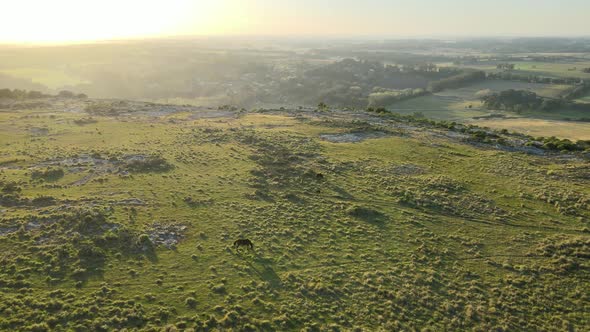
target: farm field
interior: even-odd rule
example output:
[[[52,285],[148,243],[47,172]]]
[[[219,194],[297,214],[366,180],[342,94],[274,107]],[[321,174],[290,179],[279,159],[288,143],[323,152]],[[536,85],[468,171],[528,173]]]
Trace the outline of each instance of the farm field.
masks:
[[[467,117],[480,116],[489,114],[489,110],[481,109],[480,97],[477,92],[487,91],[493,93],[511,89],[520,90],[526,90],[534,92],[541,96],[556,98],[569,87],[566,85],[557,85],[517,82],[518,81],[486,80],[486,81],[475,83],[466,87],[446,90],[429,95],[398,102],[389,106],[388,108],[397,112],[408,113],[419,111],[423,113],[427,116],[435,119],[454,120],[461,120]]]
[[[478,125],[498,129],[505,129],[525,133],[534,136],[553,136],[571,139],[572,140],[590,140],[590,123],[539,119],[527,118],[512,118],[510,119],[491,119],[470,121],[469,123],[473,123]]]
[[[565,85],[556,85],[494,80],[483,81],[462,88],[446,90],[432,94],[398,102],[386,107],[390,111],[406,115],[420,114],[430,119],[469,123],[496,128],[529,133],[539,136],[556,136],[575,140],[588,139],[588,123],[574,120],[590,118],[590,113],[582,110],[563,109],[552,111],[530,111],[519,114],[515,112],[504,111],[500,112],[485,109],[477,93],[485,91],[495,93],[511,89],[530,91],[544,97],[557,98],[569,87]],[[490,115],[502,115],[503,119],[496,118],[488,119]],[[583,102],[587,99],[581,98],[576,102]]]
[[[585,330],[590,322],[589,271],[590,170],[585,155],[533,154],[503,150],[469,140],[459,134],[358,111],[255,110],[213,110],[116,101],[108,113],[60,112],[53,109],[13,109],[0,111],[0,260],[0,330],[108,331],[119,329],[156,331],[177,329],[254,331],[401,330]],[[106,101],[73,101],[67,109],[90,110],[95,103],[104,109]],[[251,238],[255,249],[235,249],[231,244],[238,238]]]
[[[590,67],[590,61],[553,62],[523,61],[512,61],[515,65],[515,70],[510,71],[515,74],[530,75],[538,75],[548,77],[576,77],[584,79],[590,79],[590,73],[585,73],[581,71],[581,69]],[[472,68],[492,72],[498,72],[496,65],[499,63],[496,61],[489,61],[480,63],[459,66],[465,68]]]
[[[590,79],[590,73],[585,73],[581,71],[581,69],[590,67],[590,61],[565,63],[558,63],[536,62],[532,61],[530,62],[520,62],[516,64],[516,73],[520,72],[523,73],[530,73],[538,75],[562,77],[577,77],[585,79]]]
[[[533,92],[540,96],[552,98],[557,98],[571,86],[566,85],[530,83],[517,81],[487,80],[482,82],[478,82],[463,88],[453,89],[438,92],[434,95],[443,96],[448,96],[457,97],[468,100],[475,100],[479,99],[477,93],[483,90],[488,90],[492,92],[499,92],[511,89],[518,90],[525,90]]]

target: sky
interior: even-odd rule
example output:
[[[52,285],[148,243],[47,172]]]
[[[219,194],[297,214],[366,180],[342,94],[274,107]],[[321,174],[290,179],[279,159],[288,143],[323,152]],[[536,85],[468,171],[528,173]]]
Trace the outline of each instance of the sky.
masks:
[[[0,43],[73,42],[148,37],[222,35],[303,36],[361,37],[366,36],[384,37],[491,36],[590,36],[590,0],[308,0],[10,0],[2,0],[0,15]]]

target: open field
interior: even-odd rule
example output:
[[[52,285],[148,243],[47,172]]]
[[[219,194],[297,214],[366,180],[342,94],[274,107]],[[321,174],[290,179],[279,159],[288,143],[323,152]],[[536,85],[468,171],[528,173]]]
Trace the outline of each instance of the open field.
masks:
[[[590,170],[586,160],[576,156],[528,155],[470,143],[457,134],[398,122],[360,112],[263,111],[259,112],[200,110],[153,105],[153,112],[133,112],[124,104],[121,112],[106,116],[50,110],[8,110],[0,112],[0,184],[2,191],[0,227],[0,330],[108,331],[118,329],[159,330],[163,327],[180,329],[253,331],[288,330],[328,331],[347,330],[586,330],[590,324],[589,271]],[[232,248],[233,241],[243,236],[254,241],[254,251]]]
[[[521,61],[512,61],[515,65],[515,70],[510,71],[515,74],[530,75],[535,75],[547,77],[576,77],[584,79],[590,79],[590,73],[585,73],[581,71],[581,69],[590,67],[590,61],[553,62]],[[496,65],[500,62],[496,61],[483,61],[480,63],[474,64],[462,65],[463,68],[472,68],[492,72],[498,72]],[[444,65],[452,65],[450,64],[441,64]]]
[[[501,129],[530,133],[539,136],[556,136],[575,140],[582,139],[588,139],[588,122],[578,122],[574,120],[590,118],[590,113],[586,111],[567,109],[552,111],[530,111],[519,114],[507,111],[497,112],[484,108],[478,96],[478,92],[484,91],[499,92],[510,89],[531,91],[545,97],[556,98],[567,89],[568,85],[556,85],[529,83],[513,81],[489,80],[477,83],[462,88],[446,90],[432,94],[395,103],[386,108],[391,111],[402,114],[410,115],[419,113],[428,118],[434,119],[469,123]],[[493,118],[485,119],[490,116],[502,115],[504,119]],[[583,98],[577,102],[584,102]],[[527,128],[528,123],[531,127]]]
[[[580,70],[584,68],[590,68],[590,61],[565,63],[560,63],[536,62],[532,61],[530,62],[520,62],[516,63],[515,73],[525,73],[545,76],[568,77],[577,77],[585,79],[590,79],[590,73],[585,73]]]
[[[571,119],[585,118],[589,116],[588,112],[572,110],[562,110],[558,112],[531,112],[523,114],[519,114],[512,112],[501,112],[505,119],[494,118],[490,119],[484,118],[496,113],[481,107],[481,102],[461,101],[453,98],[431,95],[396,103],[388,108],[391,112],[407,115],[421,114],[426,117],[437,120],[454,121],[464,123],[468,123],[500,129],[522,132],[537,136],[555,136],[575,140],[588,139],[589,127],[588,122],[571,121]],[[470,104],[473,108],[467,108]]]
[[[571,139],[572,140],[590,140],[590,123],[565,121],[548,120],[528,118],[513,118],[509,119],[498,119],[476,120],[470,122],[482,126],[499,129],[507,129],[511,131],[515,131],[525,133],[534,136],[553,136]]]
[[[553,98],[557,98],[566,90],[571,87],[567,85],[530,83],[517,81],[488,80],[475,83],[467,87],[447,90],[436,93],[439,96],[450,96],[457,97],[468,100],[475,100],[479,99],[477,93],[483,90],[488,90],[492,92],[499,92],[510,89],[519,90],[525,90],[533,92],[540,96]]]
[[[526,90],[537,93],[540,96],[556,98],[569,87],[566,85],[558,85],[529,83],[514,81],[486,80],[486,81],[475,83],[466,87],[446,90],[429,95],[403,101],[390,105],[389,109],[406,113],[409,112],[419,111],[430,117],[437,119],[452,120],[461,120],[467,117],[480,116],[489,114],[489,110],[481,109],[480,97],[477,92],[488,91],[493,93],[511,89],[520,90]]]

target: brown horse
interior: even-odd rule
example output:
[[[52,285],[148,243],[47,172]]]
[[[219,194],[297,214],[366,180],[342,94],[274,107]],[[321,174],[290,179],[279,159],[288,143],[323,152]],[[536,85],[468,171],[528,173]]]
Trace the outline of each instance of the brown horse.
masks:
[[[250,248],[252,251],[253,249],[253,244],[251,240],[247,239],[239,239],[235,241],[234,241],[233,245],[239,252],[239,248],[242,246],[244,246]]]

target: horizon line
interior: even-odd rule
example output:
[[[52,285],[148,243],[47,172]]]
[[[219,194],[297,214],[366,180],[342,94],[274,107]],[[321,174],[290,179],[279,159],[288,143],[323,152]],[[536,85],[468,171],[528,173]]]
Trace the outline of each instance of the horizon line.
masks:
[[[548,35],[540,34],[538,35],[513,33],[515,34],[492,34],[470,35],[444,34],[426,35],[421,34],[411,35],[401,35],[385,34],[381,35],[373,34],[356,35],[344,34],[326,34],[322,35],[300,34],[285,34],[281,35],[263,34],[202,34],[180,35],[158,35],[126,37],[110,38],[86,40],[62,41],[0,41],[0,47],[13,46],[13,47],[20,46],[30,47],[39,46],[68,46],[130,42],[174,40],[222,39],[251,39],[279,41],[280,40],[293,40],[354,41],[384,41],[391,40],[395,41],[412,40],[420,41],[429,40],[437,41],[452,40],[475,40],[494,39],[498,40],[507,39],[590,39],[590,34],[570,35]]]

